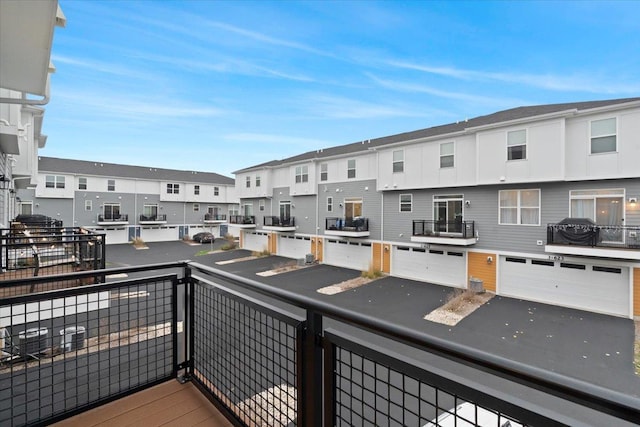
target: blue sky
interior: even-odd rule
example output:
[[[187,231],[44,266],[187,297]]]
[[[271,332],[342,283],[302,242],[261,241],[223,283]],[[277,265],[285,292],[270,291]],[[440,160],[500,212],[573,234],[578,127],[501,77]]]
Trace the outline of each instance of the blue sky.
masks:
[[[453,122],[518,106],[640,96],[640,2],[522,2],[383,2],[203,1],[59,1],[67,19],[67,27],[56,29],[51,57],[58,71],[52,77],[52,98],[45,117],[44,132],[49,136],[43,156],[215,172],[230,176],[234,170],[309,151]]]

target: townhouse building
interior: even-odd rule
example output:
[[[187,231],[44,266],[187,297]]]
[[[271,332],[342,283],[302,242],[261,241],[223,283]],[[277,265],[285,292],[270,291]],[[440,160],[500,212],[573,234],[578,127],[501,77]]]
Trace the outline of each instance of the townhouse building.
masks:
[[[50,73],[56,71],[50,61],[53,38],[55,27],[64,27],[66,20],[57,1],[39,2],[4,2],[0,3],[0,228],[6,228],[16,213],[16,191],[35,184],[37,173],[37,159],[38,149],[44,147],[47,137],[42,132],[43,119],[45,111],[43,107],[49,100],[49,89]]]
[[[35,188],[17,190],[18,211],[23,214],[43,214],[62,221],[65,226],[79,226],[106,233],[108,244],[126,243],[137,237],[147,242],[177,240],[202,231],[210,231],[216,236],[223,236],[229,231],[227,226],[228,216],[237,214],[238,205],[235,196],[234,179],[214,173],[176,170],[46,157],[39,157]]]
[[[484,288],[497,294],[625,317],[640,316],[640,102],[638,98],[521,107],[436,127],[314,151],[236,171],[236,189],[240,200],[241,246],[253,250],[262,250],[299,259],[309,255],[321,262],[361,270],[374,268],[395,276],[466,289],[471,277],[483,280]]]

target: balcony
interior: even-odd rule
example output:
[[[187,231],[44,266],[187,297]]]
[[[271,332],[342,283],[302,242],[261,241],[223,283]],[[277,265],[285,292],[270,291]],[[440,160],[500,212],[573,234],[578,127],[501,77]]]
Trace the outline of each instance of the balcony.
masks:
[[[150,225],[165,224],[167,223],[166,214],[154,215],[147,215],[141,214],[139,217],[139,224],[144,225]]]
[[[368,237],[370,234],[369,229],[368,218],[359,217],[349,218],[339,218],[325,218],[325,235],[341,236],[348,237]]]
[[[97,225],[109,226],[124,225],[128,224],[128,214],[121,214],[107,215],[99,214],[97,220]]]
[[[547,224],[547,242],[544,252],[556,254],[591,256],[604,257],[617,259],[640,260],[640,226],[624,226],[598,225],[587,219],[581,218],[566,218],[558,224]]]
[[[3,344],[0,371],[0,425],[6,426],[47,425],[69,418],[69,425],[97,425],[99,414],[88,409],[104,409],[101,421],[127,426],[135,415],[135,424],[152,426],[170,422],[178,426],[189,411],[204,408],[198,416],[213,420],[211,408],[206,409],[193,388],[215,404],[215,411],[240,426],[403,425],[422,426],[465,403],[510,425],[618,425],[640,419],[640,399],[459,344],[335,305],[189,261],[68,274],[63,278],[80,280],[90,275],[133,275],[137,278],[39,293],[18,291],[0,300],[0,320]],[[55,276],[28,279],[36,288],[61,279]],[[0,287],[8,292],[24,285],[23,280],[1,282]],[[444,357],[455,374],[438,369],[438,359]],[[152,403],[141,404],[143,390],[153,390]],[[411,354],[429,356],[418,363]],[[118,398],[117,405],[101,406]],[[478,420],[467,425],[489,425]],[[472,382],[464,378],[473,369]]]
[[[206,213],[204,216],[204,223],[207,224],[219,224],[226,223],[226,215],[216,214]]]
[[[413,220],[411,242],[437,244],[460,246],[468,246],[473,245],[477,242],[475,225],[474,221],[446,221],[424,220]]]
[[[263,230],[280,231],[296,231],[295,221],[295,217],[265,216]]]
[[[233,224],[235,226],[239,228],[256,228],[255,216],[232,215],[229,218],[229,224]]]

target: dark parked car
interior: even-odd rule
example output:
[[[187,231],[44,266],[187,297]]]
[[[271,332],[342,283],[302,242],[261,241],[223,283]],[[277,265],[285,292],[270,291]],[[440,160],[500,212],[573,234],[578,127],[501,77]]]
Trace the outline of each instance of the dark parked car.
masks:
[[[197,242],[202,243],[212,243],[216,240],[215,239],[212,233],[208,232],[202,232],[195,234],[192,239]]]

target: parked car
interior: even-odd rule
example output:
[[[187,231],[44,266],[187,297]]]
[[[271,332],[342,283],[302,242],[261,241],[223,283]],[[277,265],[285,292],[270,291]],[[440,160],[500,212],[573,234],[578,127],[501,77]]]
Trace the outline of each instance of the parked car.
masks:
[[[208,232],[202,232],[195,234],[192,238],[193,241],[201,243],[212,243],[216,240],[215,239],[212,233]]]
[[[429,423],[422,427],[477,427],[523,427],[521,424],[505,416],[468,402],[465,402],[443,413]]]

